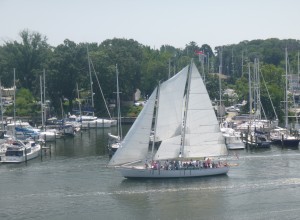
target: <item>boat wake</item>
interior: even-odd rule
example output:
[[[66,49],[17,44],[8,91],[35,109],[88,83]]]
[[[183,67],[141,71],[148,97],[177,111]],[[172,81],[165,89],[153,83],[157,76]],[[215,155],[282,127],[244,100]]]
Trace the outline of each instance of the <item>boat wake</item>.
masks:
[[[264,189],[271,190],[274,188],[283,187],[300,187],[300,178],[286,178],[288,179],[283,179],[264,181],[257,181],[252,183],[240,184],[232,184],[220,186],[206,186],[207,182],[203,183],[198,181],[199,184],[191,186],[182,187],[178,187],[175,183],[174,187],[157,189],[157,187],[152,189],[142,190],[144,189],[136,190],[119,190],[108,192],[103,191],[85,192],[72,192],[56,191],[52,191],[34,194],[16,195],[14,196],[10,195],[6,197],[4,194],[1,199],[6,199],[10,200],[15,199],[26,199],[40,198],[42,197],[50,199],[63,198],[92,197],[106,196],[129,195],[156,194],[180,192],[198,192],[208,194],[206,193],[214,192],[227,191],[234,190],[235,193],[241,191],[248,191]]]
[[[300,153],[292,153],[290,154],[281,154],[265,155],[249,155],[245,156],[241,155],[231,155],[226,159],[230,161],[245,160],[249,160],[262,159],[281,158],[298,157],[300,157]]]

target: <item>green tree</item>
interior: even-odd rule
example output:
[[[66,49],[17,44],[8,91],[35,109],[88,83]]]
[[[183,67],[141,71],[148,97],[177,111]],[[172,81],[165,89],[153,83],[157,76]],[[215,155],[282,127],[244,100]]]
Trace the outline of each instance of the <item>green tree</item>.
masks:
[[[24,88],[20,88],[16,93],[16,115],[17,117],[30,116],[36,116],[40,110],[40,105],[38,105],[34,98],[33,94],[31,93],[29,89]],[[8,107],[6,112],[4,113],[8,116],[11,116],[11,118],[14,114],[13,110],[14,106],[15,105],[12,105]]]
[[[77,97],[76,88],[76,83],[87,81],[88,83],[88,71],[87,52],[86,45],[82,44],[78,45],[72,41],[66,39],[63,44],[58,45],[54,50],[50,61],[49,62],[49,70],[46,71],[46,78],[47,92],[51,98],[52,102],[56,109],[60,109],[62,99],[68,99],[70,104],[68,109],[65,111],[71,112],[73,105],[73,100]]]
[[[13,77],[12,73],[13,68],[15,68],[18,76],[19,82],[20,87],[24,87],[32,91],[36,96],[39,92],[39,75],[42,71],[42,69],[46,67],[46,63],[50,49],[50,47],[47,43],[47,38],[39,33],[35,32],[31,32],[28,30],[24,30],[20,32],[20,36],[23,41],[20,43],[16,41],[10,42],[6,42],[1,51],[0,51],[4,60],[2,62],[1,69],[3,72],[3,85],[7,86],[12,85]]]

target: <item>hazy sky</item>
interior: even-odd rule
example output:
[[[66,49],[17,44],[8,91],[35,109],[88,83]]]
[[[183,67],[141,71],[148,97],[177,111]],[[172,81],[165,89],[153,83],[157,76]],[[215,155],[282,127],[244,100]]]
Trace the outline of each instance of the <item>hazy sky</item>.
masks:
[[[235,44],[245,40],[274,38],[285,39],[289,38],[300,39],[300,0],[294,0],[0,0],[0,44],[10,40],[20,41],[19,32],[25,29],[38,32],[47,37],[50,45],[56,46],[63,43],[64,39],[68,39],[77,43],[82,42],[95,42],[100,43],[106,39],[119,38],[133,39],[144,45],[158,48],[162,45],[166,44],[181,48],[193,40],[200,46],[207,43],[213,48],[220,45]]]

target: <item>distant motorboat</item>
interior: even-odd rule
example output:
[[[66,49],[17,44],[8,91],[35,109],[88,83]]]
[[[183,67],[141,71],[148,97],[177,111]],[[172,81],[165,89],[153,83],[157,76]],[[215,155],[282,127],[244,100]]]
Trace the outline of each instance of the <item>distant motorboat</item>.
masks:
[[[0,161],[2,163],[19,163],[27,161],[35,158],[38,157],[41,148],[40,144],[39,144],[32,140],[27,140],[23,141],[19,140],[14,140],[8,145],[4,156],[1,156]]]
[[[13,137],[13,136],[17,139],[24,139],[22,140],[29,138],[38,138],[38,137],[40,133],[40,129],[32,127],[28,122],[17,121],[15,122],[14,122],[7,124],[6,128],[7,130],[6,134],[9,136]]]
[[[252,132],[243,140],[244,144],[254,148],[270,148],[271,146],[272,141],[266,136],[266,134],[259,132]]]
[[[39,138],[44,140],[45,141],[55,141],[57,139],[62,137],[62,133],[56,129],[46,129],[45,131],[41,131],[39,135]]]
[[[91,128],[100,128],[111,127],[112,125],[112,120],[108,119],[105,119],[97,118],[93,120],[82,120],[81,123],[82,128],[86,128],[84,129]]]

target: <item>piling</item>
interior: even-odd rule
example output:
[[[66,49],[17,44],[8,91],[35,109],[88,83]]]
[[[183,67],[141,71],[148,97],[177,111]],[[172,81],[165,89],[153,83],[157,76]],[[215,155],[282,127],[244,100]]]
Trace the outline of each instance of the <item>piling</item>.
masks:
[[[25,158],[25,163],[27,166],[27,151],[26,146],[24,146],[25,150],[24,148]]]

